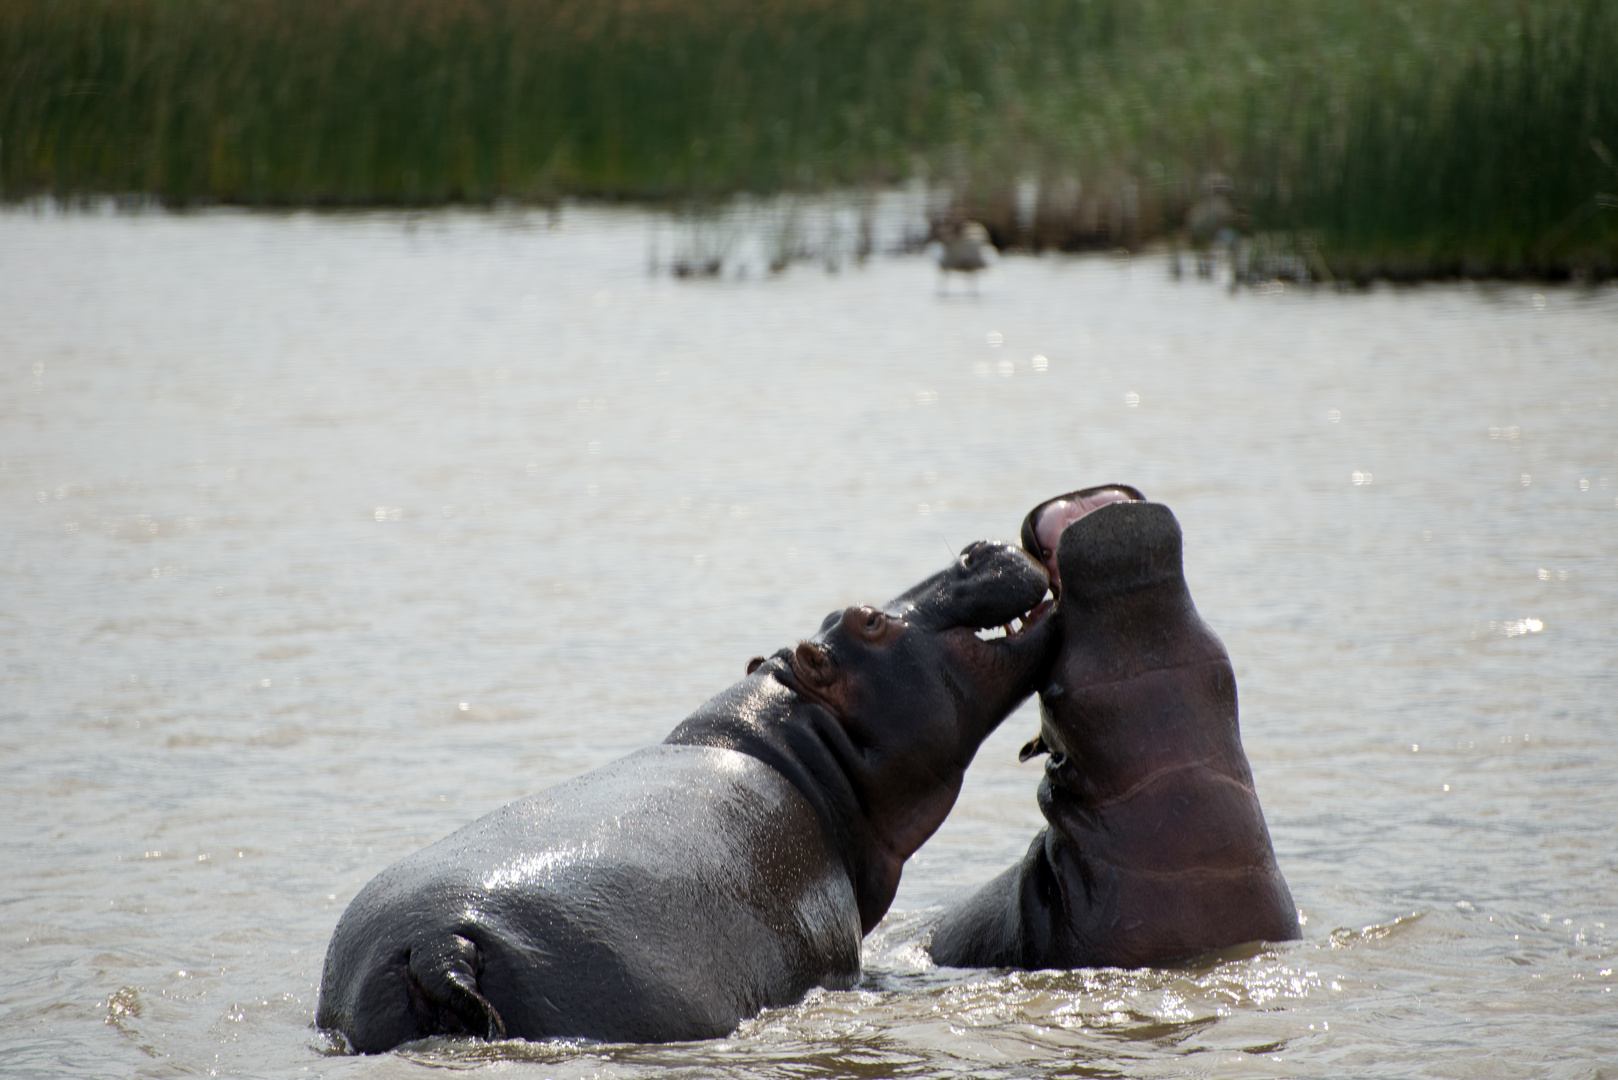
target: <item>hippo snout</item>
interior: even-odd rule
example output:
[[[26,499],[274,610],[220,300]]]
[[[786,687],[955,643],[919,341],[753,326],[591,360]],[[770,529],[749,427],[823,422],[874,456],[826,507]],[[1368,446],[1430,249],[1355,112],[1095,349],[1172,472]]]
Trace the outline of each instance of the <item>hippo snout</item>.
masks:
[[[980,567],[985,560],[992,560],[999,556],[1003,557],[1012,552],[1011,546],[1001,542],[988,540],[978,540],[962,549],[959,556],[961,566],[965,569],[974,570]]]
[[[1017,547],[997,541],[976,541],[963,549],[953,565],[918,584],[885,607],[889,613],[936,632],[956,628],[984,629],[1002,626],[1025,617],[1042,602],[1049,586],[1046,571],[1035,559]]]

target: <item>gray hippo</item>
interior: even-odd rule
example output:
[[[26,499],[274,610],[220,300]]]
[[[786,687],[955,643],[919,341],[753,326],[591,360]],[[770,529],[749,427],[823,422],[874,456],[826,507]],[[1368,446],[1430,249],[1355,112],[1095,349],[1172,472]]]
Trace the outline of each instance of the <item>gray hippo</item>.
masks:
[[[1037,687],[1052,653],[1046,573],[1028,555],[1008,545],[978,542],[953,563],[881,608],[860,605],[829,615],[814,638],[750,663],[746,678],[701,706],[661,744],[494,812],[384,870],[353,899],[334,930],[324,967],[315,1021],[362,1052],[378,1052],[434,1034],[652,1042],[718,1038],[764,1008],[793,1004],[812,988],[848,989],[859,977],[861,939],[888,911],[906,859],[943,823],[980,742]],[[977,632],[1004,625],[1010,633],[985,640]]]
[[[1061,496],[1034,509],[1023,526],[1023,545],[1051,568],[1060,645],[1041,698],[1041,731],[1022,756],[1050,753],[1037,799],[1048,826],[1037,835],[1024,858],[950,912],[935,927],[928,949],[938,964],[961,967],[1057,968],[1161,965],[1243,942],[1299,938],[1297,911],[1278,866],[1239,735],[1236,684],[1227,652],[1195,610],[1183,575],[1181,531],[1171,511],[1121,484]]]

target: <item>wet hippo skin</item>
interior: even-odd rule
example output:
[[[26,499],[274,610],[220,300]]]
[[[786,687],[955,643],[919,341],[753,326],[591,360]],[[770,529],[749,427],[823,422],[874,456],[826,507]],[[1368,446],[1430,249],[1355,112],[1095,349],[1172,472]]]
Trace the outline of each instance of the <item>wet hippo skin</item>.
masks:
[[[1056,640],[1047,627],[1046,574],[1029,556],[1008,545],[982,543],[882,608],[854,607],[831,614],[813,638],[750,663],[746,678],[701,706],[661,744],[492,813],[386,869],[357,895],[336,926],[325,961],[316,1022],[367,1053],[433,1034],[669,1042],[722,1036],[760,1009],[794,1003],[813,987],[848,988],[859,976],[861,940],[892,902],[904,862],[944,820],[979,743],[1040,684]],[[1011,634],[981,641],[976,630],[1010,624]]]
[[[1024,754],[1049,753],[1037,799],[1048,826],[1037,835],[1024,858],[945,916],[934,929],[929,952],[940,965],[968,967],[1054,968],[1154,965],[1245,942],[1298,938],[1297,912],[1276,860],[1239,735],[1236,684],[1226,650],[1197,614],[1183,576],[1181,532],[1172,512],[1127,490],[1130,500],[1089,499],[1072,502],[1051,562],[1059,572],[1055,622],[1062,639],[1047,685],[1041,690],[1041,732]],[[1024,543],[1043,559],[1055,529],[1031,516]]]

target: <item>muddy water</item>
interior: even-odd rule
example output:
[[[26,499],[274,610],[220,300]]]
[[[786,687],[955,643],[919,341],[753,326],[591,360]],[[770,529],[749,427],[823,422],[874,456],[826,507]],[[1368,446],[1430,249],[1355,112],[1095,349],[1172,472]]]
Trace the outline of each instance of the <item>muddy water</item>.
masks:
[[[631,213],[314,217],[0,214],[0,805],[1,1071],[24,1075],[395,1077],[477,1066],[521,1077],[754,1076],[1610,1076],[1618,1056],[1618,788],[1618,292],[1520,287],[1243,293],[1169,276],[1162,258],[1004,259],[970,295],[938,296],[932,268],[918,256],[694,283],[646,272],[657,222]],[[340,1057],[311,1026],[321,957],[341,908],[383,865],[499,805],[659,740],[695,705],[843,603],[886,599],[980,536],[1011,537],[1031,503],[1062,490],[1116,479],[1138,485],[1181,517],[1193,594],[1236,660],[1248,750],[1280,859],[1305,921],[1306,940],[1175,971],[1006,974],[935,970],[919,949],[929,910],[1017,859],[1037,826],[1037,766],[1015,760],[1036,719],[1021,711],[982,750],[954,816],[910,864],[893,913],[868,941],[864,985],[762,1016],[723,1041],[666,1047],[432,1043],[378,1058]]]

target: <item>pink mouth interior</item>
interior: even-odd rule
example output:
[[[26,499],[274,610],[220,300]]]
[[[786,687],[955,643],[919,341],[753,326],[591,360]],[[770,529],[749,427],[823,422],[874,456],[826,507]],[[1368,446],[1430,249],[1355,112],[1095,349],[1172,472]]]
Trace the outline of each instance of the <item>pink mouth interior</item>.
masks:
[[[1061,533],[1072,524],[1102,506],[1114,503],[1136,501],[1130,493],[1115,488],[1107,488],[1084,493],[1080,496],[1054,500],[1041,508],[1034,524],[1035,537],[1044,555],[1044,561],[1053,585],[1059,581],[1056,552]]]

